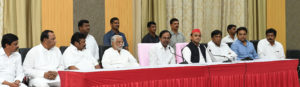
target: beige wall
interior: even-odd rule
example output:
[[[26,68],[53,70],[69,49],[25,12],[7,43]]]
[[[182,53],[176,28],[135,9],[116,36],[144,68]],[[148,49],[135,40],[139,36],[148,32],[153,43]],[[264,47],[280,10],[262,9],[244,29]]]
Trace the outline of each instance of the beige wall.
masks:
[[[286,35],[287,45],[287,49],[295,49],[300,50],[300,44],[299,46],[300,40],[299,40],[300,38],[300,31],[299,27],[300,21],[300,16],[299,18],[300,12],[299,10],[300,6],[300,0],[286,0],[286,33],[287,37]]]
[[[93,35],[95,38],[98,44],[103,44],[103,37],[105,33],[105,0],[73,0],[73,8],[74,14],[73,18],[74,20],[73,22],[74,32],[79,32],[78,27],[78,22],[82,19],[84,19],[89,20],[90,24],[90,30],[89,34]]]

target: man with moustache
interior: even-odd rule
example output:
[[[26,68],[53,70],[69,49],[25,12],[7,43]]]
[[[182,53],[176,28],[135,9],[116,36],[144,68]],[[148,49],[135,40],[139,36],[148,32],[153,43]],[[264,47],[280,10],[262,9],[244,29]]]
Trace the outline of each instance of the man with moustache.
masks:
[[[233,42],[238,38],[235,36],[236,32],[236,25],[231,24],[227,26],[227,29],[228,35],[226,36],[222,39],[222,43],[231,43]]]
[[[182,33],[178,31],[179,27],[179,20],[176,18],[172,18],[170,21],[171,31],[170,32],[172,36],[170,44],[171,48],[172,46],[174,50],[175,48],[176,43],[181,43],[185,42],[185,38],[183,34]]]
[[[59,48],[55,47],[56,43],[56,38],[54,32],[50,30],[46,30],[42,32],[40,40],[41,42],[42,43],[30,49],[28,53],[26,55],[25,62],[24,60],[23,66],[25,73],[30,78],[29,85],[31,87],[56,87],[60,86],[60,79],[58,74],[57,71],[62,70],[64,70],[63,63],[61,56],[62,56],[61,51],[60,52]]]
[[[85,39],[86,43],[85,41],[86,45],[86,49],[91,52],[91,53],[94,59],[98,61],[99,59],[99,50],[98,45],[94,37],[90,34],[89,35],[90,29],[90,25],[88,20],[81,20],[78,22],[78,26],[79,32],[85,35],[86,35],[86,41]]]
[[[206,63],[210,63],[212,62],[211,57],[206,49],[207,48],[203,45],[200,45],[201,38],[201,34],[200,29],[193,29],[190,35],[191,41],[187,46],[183,48],[182,53],[184,60],[185,61],[188,63],[198,63],[202,64]],[[201,51],[202,50],[204,51]]]
[[[285,57],[284,50],[282,44],[275,40],[276,39],[277,31],[275,29],[271,28],[267,30],[266,31],[266,38],[259,41],[258,46],[258,54],[260,58],[265,59],[284,59]]]
[[[124,44],[123,37],[119,35],[114,35],[113,37],[112,35],[111,41],[112,47],[111,47],[104,52],[102,62],[103,68],[121,68],[134,67],[138,67],[139,65],[136,60],[131,54],[129,51],[123,49]]]
[[[115,35],[119,35],[123,37],[124,45],[124,49],[128,50],[128,44],[124,33],[120,32],[119,29],[120,23],[118,18],[117,17],[113,17],[112,19],[111,17],[110,23],[111,27],[111,31],[108,32],[104,35],[103,40],[104,45],[108,46],[112,46],[111,42],[111,38]]]
[[[211,34],[211,40],[212,41],[208,42],[208,51],[210,51],[210,55],[213,57],[211,58],[213,62],[230,62],[235,59],[237,55],[234,53],[226,43],[221,43],[222,36],[222,32],[219,30],[214,30]]]
[[[160,42],[155,44],[155,45],[150,48],[149,55],[149,63],[150,61],[149,65],[151,66],[164,65],[172,64],[176,64],[175,55],[174,56],[175,52],[174,49],[169,45],[170,41],[171,36],[172,37],[171,33],[167,30],[164,30],[160,32],[159,37]]]
[[[27,87],[26,85],[22,83],[24,76],[22,65],[21,56],[17,51],[19,47],[18,44],[18,38],[16,35],[12,34],[4,34],[1,41],[2,48],[0,50],[0,87]]]
[[[236,60],[250,60],[257,59],[258,57],[258,56],[254,47],[253,43],[249,42],[246,38],[247,38],[247,28],[245,27],[239,27],[236,32],[238,40],[236,40],[232,43],[231,48],[234,52],[238,55]]]
[[[74,33],[71,39],[71,43],[69,47],[66,49],[62,57],[63,59],[65,68],[69,70],[91,70],[100,69],[99,63],[98,62],[93,56],[89,50],[85,49],[86,45],[86,36],[84,34],[77,32],[75,33]]]

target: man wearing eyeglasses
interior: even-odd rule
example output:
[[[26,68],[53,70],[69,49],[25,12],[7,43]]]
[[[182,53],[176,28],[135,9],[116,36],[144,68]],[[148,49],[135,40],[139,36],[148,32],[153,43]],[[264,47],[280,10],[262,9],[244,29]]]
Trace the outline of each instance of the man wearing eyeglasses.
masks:
[[[155,44],[154,46],[150,48],[149,55],[150,66],[165,65],[171,64],[175,64],[176,62],[175,63],[175,58],[174,54],[175,52],[173,48],[169,45],[171,37],[172,37],[171,33],[167,30],[162,30],[164,31],[160,32],[159,38],[160,42]]]

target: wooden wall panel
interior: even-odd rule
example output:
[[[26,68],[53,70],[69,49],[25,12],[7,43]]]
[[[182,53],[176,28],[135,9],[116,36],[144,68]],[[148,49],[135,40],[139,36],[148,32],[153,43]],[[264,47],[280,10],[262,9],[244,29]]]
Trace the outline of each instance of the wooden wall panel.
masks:
[[[267,0],[267,28],[272,28],[276,29],[277,33],[277,35],[276,40],[280,42],[286,50],[286,12],[285,1],[287,0]]]
[[[129,49],[130,51],[133,55],[135,54],[134,51],[133,46],[138,44],[133,44],[133,0],[105,0],[105,32],[107,32],[111,30],[110,21],[111,18],[114,17],[118,17],[120,21],[120,25],[119,30],[124,33],[127,39],[129,45]]]
[[[42,0],[42,31],[47,29],[52,30],[53,30],[56,36],[57,43],[56,46],[69,46],[72,34],[73,34],[73,0]]]

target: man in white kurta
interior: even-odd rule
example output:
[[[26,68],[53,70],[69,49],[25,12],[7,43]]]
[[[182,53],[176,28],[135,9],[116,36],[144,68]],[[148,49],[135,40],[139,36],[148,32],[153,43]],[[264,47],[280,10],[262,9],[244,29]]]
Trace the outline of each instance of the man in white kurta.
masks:
[[[87,35],[86,38],[86,49],[91,52],[92,56],[96,59],[97,62],[99,59],[99,48],[97,43],[94,37],[90,34],[89,35],[90,29],[90,25],[88,20],[80,20],[78,24],[79,32],[84,34]]]
[[[23,69],[21,65],[21,55],[17,52],[12,53],[10,56],[7,56],[5,53],[3,48],[1,48],[0,51],[0,83],[2,83],[5,81],[12,83],[16,81],[17,80],[19,80],[21,83],[22,81],[24,77]],[[0,85],[0,87],[9,87],[9,86],[1,84]],[[26,85],[22,84],[21,85],[21,87]]]
[[[27,86],[22,83],[21,83],[24,77],[23,69],[21,65],[21,55],[17,52],[16,52],[18,48],[18,40],[17,36],[16,36],[12,34],[7,34],[2,37],[2,44],[6,47],[0,48],[0,87],[7,87],[14,86],[25,87]],[[11,44],[7,43],[5,42],[12,42]],[[8,40],[9,39],[11,40]]]
[[[34,47],[27,53],[23,66],[25,71],[25,74],[29,76],[30,78],[30,86],[32,85],[41,86],[39,85],[46,86],[45,84],[51,83],[55,83],[60,82],[60,78],[58,76],[54,79],[56,80],[51,80],[44,78],[44,76],[45,72],[52,71],[64,70],[64,68],[61,62],[62,62],[61,57],[62,55],[60,50],[56,47],[54,47],[49,50],[44,48],[42,44],[39,45]]]
[[[95,70],[96,68],[99,69],[100,67],[98,62],[87,49],[85,49],[86,44],[85,43],[85,38],[86,36],[84,34],[77,32],[75,33],[74,33],[72,37],[70,46],[66,49],[63,55],[63,59],[64,63],[66,69],[73,70]]]
[[[221,41],[222,37],[222,32],[219,30],[214,30],[211,34],[211,40],[208,44],[208,48],[207,48],[210,53],[209,55],[211,55],[211,58],[213,62],[227,62],[225,61],[229,62],[234,60],[237,56],[234,51],[233,52],[226,43],[222,43]]]
[[[24,70],[26,75],[29,76],[30,79],[29,86],[42,87],[43,87],[56,86],[54,87],[60,86],[60,79],[57,73],[57,71],[61,70],[65,70],[64,69],[62,62],[62,55],[60,50],[58,49],[60,48],[55,47],[56,42],[55,40],[55,36],[52,30],[46,30],[42,33],[41,37],[43,37],[41,40],[42,43],[30,49],[30,50],[27,54],[24,62],[23,65]],[[48,38],[44,36],[48,34]]]
[[[88,34],[86,38],[86,50],[90,51],[90,52],[95,60],[98,61],[99,59],[99,50],[98,45],[95,39],[92,35]]]
[[[237,41],[237,36],[236,38],[235,34],[233,39],[230,35],[225,36],[222,40],[222,43],[233,43],[236,39]]]
[[[82,51],[77,49],[74,45],[71,44],[65,51],[63,55],[63,57],[65,68],[68,68],[70,66],[74,66],[78,68],[80,70],[93,70],[97,69],[94,67],[99,64],[89,51],[86,49],[82,50]]]
[[[149,55],[149,65],[152,66],[165,65],[172,64],[176,64],[175,56],[175,52],[173,48],[169,45],[170,41],[170,40],[172,37],[171,33],[167,30],[164,30],[160,32],[159,38],[160,42],[155,44],[154,46],[150,48]]]
[[[166,46],[168,47],[164,47],[160,41],[159,43],[157,43],[152,47],[150,48],[149,55],[149,62],[150,62],[149,64],[150,66],[161,65],[176,64],[175,56],[174,54],[175,52],[173,48],[169,45]]]
[[[220,46],[218,46],[212,41],[211,40],[208,44],[208,49],[211,53],[210,55],[214,56],[210,59],[212,59],[212,62],[220,62],[227,61],[228,59],[232,61],[233,60],[235,60],[236,56],[237,56],[234,51],[232,51],[230,47],[225,43],[221,43]]]
[[[266,31],[266,38],[259,41],[258,45],[257,50],[259,57],[259,58],[264,59],[285,59],[284,49],[283,48],[282,44],[275,40],[276,36],[276,30],[271,28]]]
[[[210,63],[212,62],[211,57],[208,52],[207,47],[204,45],[200,45],[201,38],[201,34],[200,29],[193,29],[193,31],[191,33],[191,41],[187,46],[183,48],[182,53],[184,60],[185,61],[188,63],[198,63],[202,64],[206,63]],[[202,49],[204,50],[201,50]]]
[[[103,68],[107,69],[110,68],[123,68],[134,67],[138,67],[139,65],[136,60],[131,54],[130,52],[124,49],[123,48],[124,43],[123,41],[123,37],[119,35],[114,35],[111,40],[112,46],[112,47],[106,50],[105,51],[103,56],[102,61]]]

